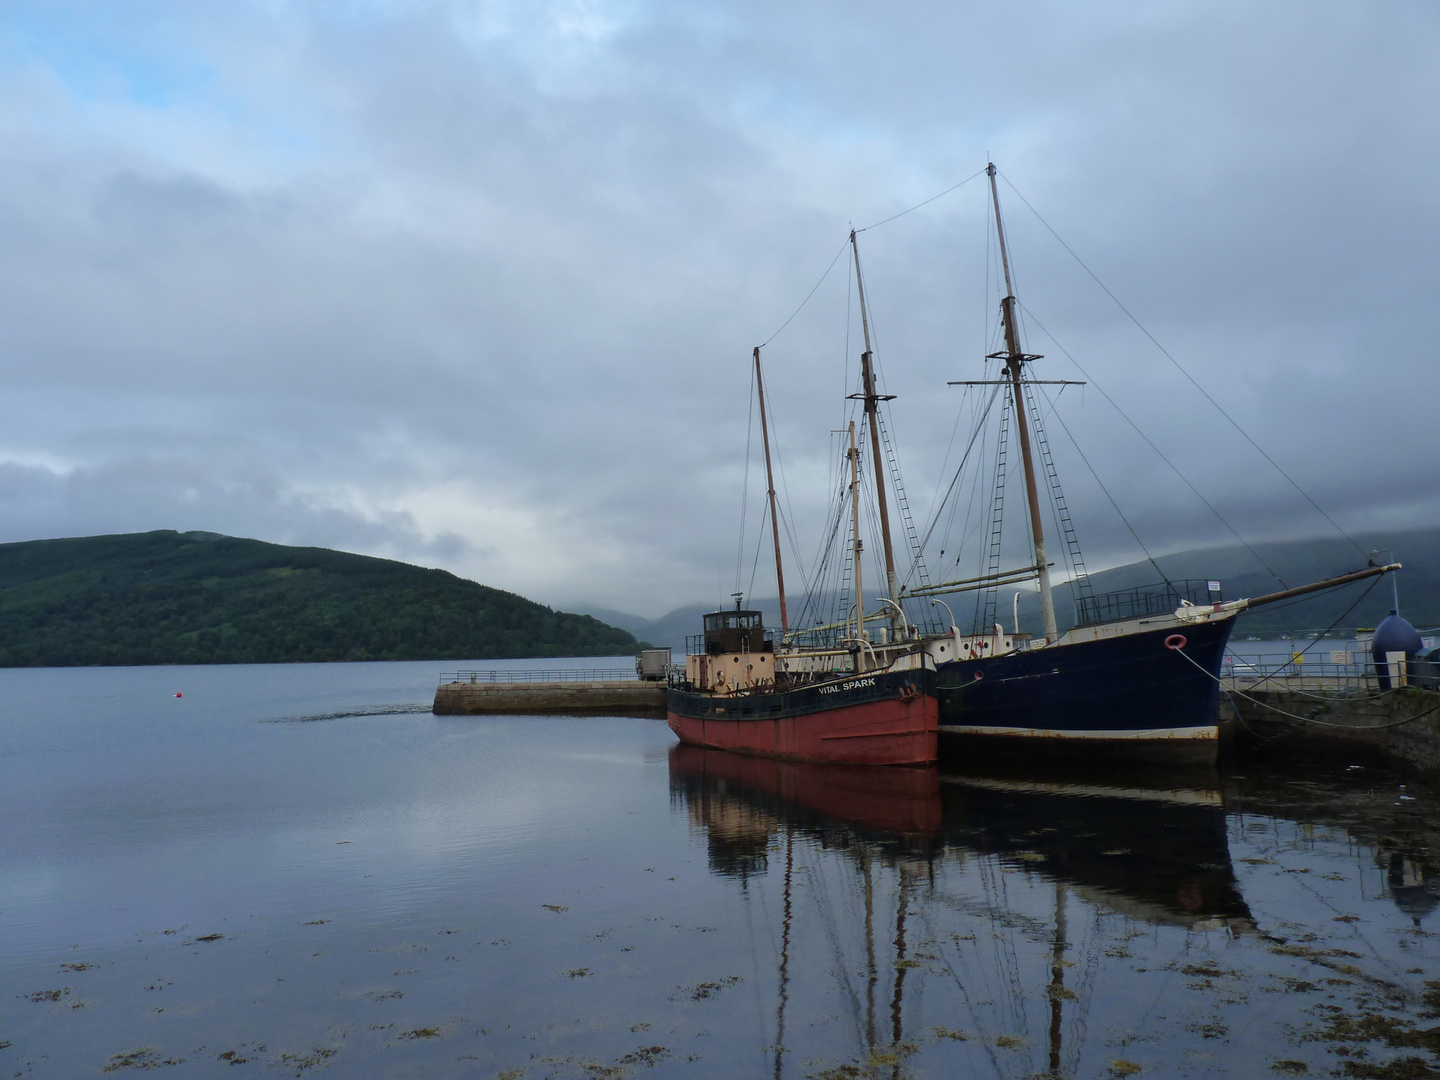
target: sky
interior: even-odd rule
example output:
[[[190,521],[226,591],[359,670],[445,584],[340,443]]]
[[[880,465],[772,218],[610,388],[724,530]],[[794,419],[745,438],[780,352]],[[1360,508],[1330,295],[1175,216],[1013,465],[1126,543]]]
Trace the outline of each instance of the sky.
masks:
[[[1059,394],[1051,440],[1090,568],[1141,558],[1130,529],[1155,553],[1224,543],[1437,525],[1440,513],[1433,463],[1440,278],[1440,8],[1426,2],[809,3],[612,0],[133,0],[8,0],[0,5],[0,542],[173,527],[336,548],[441,567],[567,610],[594,605],[649,616],[745,588],[767,596],[750,350],[763,350],[787,522],[807,558],[821,536],[861,345],[851,263],[836,257],[856,227],[878,363],[911,507],[922,530],[954,464],[964,392],[947,381],[985,378],[998,304],[983,167],[993,159],[1037,376],[1088,382]]]

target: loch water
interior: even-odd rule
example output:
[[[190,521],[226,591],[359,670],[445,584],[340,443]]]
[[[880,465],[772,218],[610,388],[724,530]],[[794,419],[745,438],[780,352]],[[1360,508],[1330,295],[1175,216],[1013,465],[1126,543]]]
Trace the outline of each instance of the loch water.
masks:
[[[128,1076],[541,1077],[1196,1077],[1436,1075],[1440,1014],[1440,802],[1429,787],[1372,761],[1238,759],[1215,771],[997,769],[972,763],[935,770],[807,767],[679,748],[662,720],[616,717],[433,717],[428,707],[440,664],[0,670],[0,1075],[48,1077]]]

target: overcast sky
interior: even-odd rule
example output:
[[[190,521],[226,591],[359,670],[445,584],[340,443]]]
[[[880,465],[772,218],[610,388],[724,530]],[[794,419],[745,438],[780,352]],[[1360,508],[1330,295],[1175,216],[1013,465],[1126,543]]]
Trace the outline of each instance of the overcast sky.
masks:
[[[753,557],[759,504],[740,539],[752,347],[770,339],[820,279],[849,232],[903,211],[997,162],[1028,337],[1046,376],[1093,381],[1059,399],[1062,418],[1146,543],[1158,552],[1227,541],[1232,536],[1119,417],[1102,388],[1247,539],[1324,534],[1330,527],[1193,388],[1029,212],[1025,198],[1164,347],[1348,531],[1440,524],[1435,478],[1440,197],[1440,9],[1434,3],[777,3],[625,0],[294,0],[8,0],[0,6],[0,541],[175,527],[326,546],[434,565],[564,608],[594,603],[647,615],[727,594]],[[859,237],[881,367],[915,517],[928,514],[963,396],[945,381],[980,377],[995,323],[983,178]],[[859,348],[844,260],[764,352],[792,522],[807,549],[817,534]],[[1140,556],[1055,426],[1051,434],[1092,567]]]

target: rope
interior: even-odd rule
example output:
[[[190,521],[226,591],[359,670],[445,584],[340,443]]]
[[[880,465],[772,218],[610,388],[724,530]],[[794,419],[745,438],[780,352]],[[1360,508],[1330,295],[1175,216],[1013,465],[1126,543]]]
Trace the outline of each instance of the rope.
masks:
[[[1216,518],[1283,588],[1290,587],[1229,521],[1198,489],[1160,449],[1157,445],[1119,405],[1094,378],[1045,327],[1035,316],[1027,311],[1028,315],[1041,331],[1095,388],[1135,432]],[[1017,300],[1017,306],[1024,307]]]
[[[892,216],[860,229],[855,230],[858,234],[888,223],[906,215],[931,203],[985,174],[987,170],[982,170],[948,188],[936,195]]]
[[[1173,585],[1116,501],[1104,483],[1064,421],[1062,415],[1052,405],[1052,411],[1073,448],[1145,556],[1147,560],[1166,585]]]
[[[1190,374],[1130,311],[1069,246],[1008,179],[1001,173],[1008,186],[1083,269],[1160,352],[1295,490],[1362,556],[1368,556],[1352,536],[1343,529],[1238,423]]]
[[[1185,653],[1181,647],[1174,647],[1174,651],[1208,677],[1217,683],[1220,689],[1228,695],[1232,693],[1259,707],[1297,721],[1336,729],[1352,731],[1364,731],[1383,730],[1412,723],[1440,710],[1440,703],[1423,712],[1391,723],[1375,725],[1336,724],[1289,712],[1254,698],[1237,689],[1226,689],[1222,681],[1197,661]],[[1393,695],[1397,690],[1392,690],[1383,693],[1373,700]]]
[[[793,320],[808,303],[843,254],[849,243],[848,235],[847,238],[816,284],[801,303],[784,323],[759,346],[763,348],[776,338]]]
[[[1375,577],[1359,597],[1327,628],[1300,651],[1302,657],[1345,620],[1353,611],[1369,594],[1379,582],[1379,577]],[[1258,681],[1262,683],[1279,676],[1274,673],[1264,676]],[[1291,691],[1303,695],[1302,691]],[[1322,698],[1318,700],[1327,700]]]
[[[743,560],[748,502],[748,485],[750,457],[753,439],[753,425],[757,395],[754,371],[752,367],[749,407],[747,415],[747,433],[745,462],[742,485],[742,499],[740,521],[740,533],[737,546],[737,558],[735,576],[735,591],[739,591],[743,569]]]
[[[1253,737],[1263,742],[1275,741],[1284,737],[1289,733],[1284,731],[1268,736],[1264,735],[1253,728],[1247,723],[1235,703],[1231,692],[1221,685],[1220,690],[1229,701],[1233,712],[1238,722]]]

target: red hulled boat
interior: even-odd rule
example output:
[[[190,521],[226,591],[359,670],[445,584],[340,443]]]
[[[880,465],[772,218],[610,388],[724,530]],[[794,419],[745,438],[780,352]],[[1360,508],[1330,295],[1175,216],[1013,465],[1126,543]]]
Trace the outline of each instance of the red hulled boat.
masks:
[[[667,714],[669,725],[684,744],[809,761],[871,765],[926,764],[936,761],[938,749],[938,706],[935,662],[924,650],[906,649],[883,666],[864,670],[865,650],[856,654],[782,653],[778,659],[758,611],[742,610],[737,609],[706,614],[702,648],[687,655],[685,678],[668,691]],[[840,661],[852,670],[833,670]]]

